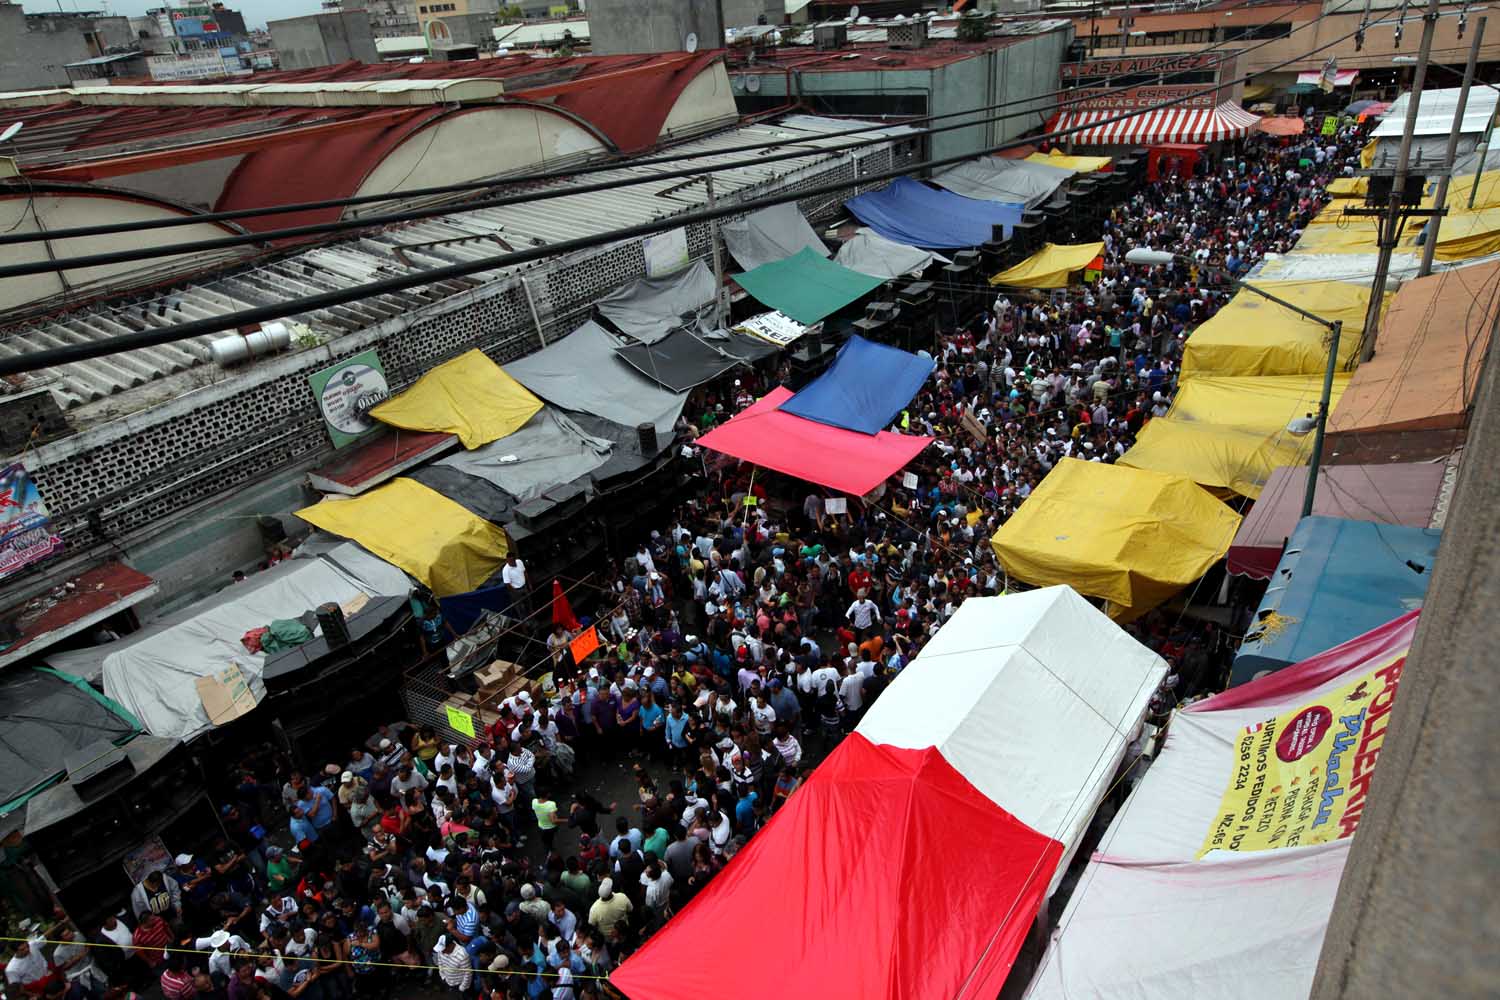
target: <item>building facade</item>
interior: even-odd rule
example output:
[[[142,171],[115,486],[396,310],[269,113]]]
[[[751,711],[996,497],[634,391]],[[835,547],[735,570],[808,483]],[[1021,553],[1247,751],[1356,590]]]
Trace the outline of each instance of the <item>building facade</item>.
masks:
[[[20,3],[0,3],[0,92],[68,86],[73,78],[68,69],[69,65],[140,50],[128,18],[84,13],[26,13]]]
[[[270,21],[267,26],[282,69],[305,69],[334,65],[351,60],[373,64],[380,61],[369,16],[363,8],[350,9],[336,9],[313,15]]]

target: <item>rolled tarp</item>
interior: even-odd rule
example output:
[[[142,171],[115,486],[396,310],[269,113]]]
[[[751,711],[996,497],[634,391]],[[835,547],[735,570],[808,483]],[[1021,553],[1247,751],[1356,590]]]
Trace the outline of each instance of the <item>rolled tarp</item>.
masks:
[[[1003,238],[1009,238],[1012,227],[1021,221],[1024,205],[961,197],[949,191],[936,189],[909,177],[900,177],[882,189],[867,192],[847,201],[845,207],[869,227],[893,242],[924,248],[975,247],[996,239],[996,227],[1000,227]]]
[[[1239,515],[1188,478],[1115,465],[1066,458],[1057,464],[990,541],[1007,575],[1038,586],[1068,584],[1081,593],[1107,600],[1110,616],[1125,622],[1155,607],[1202,576],[1227,550],[1241,521]]]
[[[834,259],[837,263],[854,271],[887,280],[922,271],[934,261],[948,262],[946,258],[927,250],[891,241],[868,227],[860,227],[853,236],[840,247]]]
[[[466,449],[474,449],[510,434],[525,424],[542,408],[542,402],[477,348],[435,367],[422,376],[406,391],[374,407],[370,412],[373,417],[388,425],[414,431],[456,434]]]
[[[1022,204],[1029,208],[1034,207],[1049,198],[1055,190],[1077,173],[1069,168],[1023,160],[1010,160],[997,157],[982,157],[959,165],[933,176],[933,182],[957,195],[973,199]]]
[[[1205,375],[1228,376],[1318,374],[1326,371],[1328,327],[1243,288],[1213,317],[1195,329],[1186,341],[1182,366],[1183,380]],[[1368,286],[1337,281],[1267,282],[1256,286],[1331,322],[1344,322],[1338,355],[1339,366],[1344,367],[1357,355],[1364,318],[1371,290]]]
[[[713,273],[701,260],[683,270],[664,277],[640,279],[602,297],[595,304],[600,314],[622,333],[646,344],[656,343],[678,327],[692,324],[713,301],[714,291]]]
[[[348,499],[328,499],[295,513],[299,518],[330,533],[359,542],[366,549],[422,581],[439,597],[476,590],[500,567],[509,545],[503,529],[474,515],[458,503],[413,480],[401,476],[367,493]]]
[[[813,381],[780,406],[781,411],[816,422],[872,435],[887,427],[920,389],[935,367],[933,360],[854,335],[842,345],[832,365]]]
[[[747,271],[794,256],[805,250],[824,258],[829,257],[829,251],[794,203],[789,202],[759,210],[743,217],[726,221],[719,226],[727,248],[738,264]]]
[[[1040,251],[1013,267],[998,273],[990,278],[990,285],[1032,288],[1062,288],[1068,285],[1074,273],[1083,269],[1103,252],[1104,243],[1062,245],[1049,243]]]
[[[767,264],[735,276],[735,280],[743,289],[765,305],[805,325],[816,323],[881,285],[882,279],[854,271],[819,256],[811,250],[804,249],[792,257]]]

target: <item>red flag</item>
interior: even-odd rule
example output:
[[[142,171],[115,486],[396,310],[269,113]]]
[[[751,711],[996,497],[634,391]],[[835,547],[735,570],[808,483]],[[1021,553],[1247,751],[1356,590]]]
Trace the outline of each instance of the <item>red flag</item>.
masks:
[[[559,624],[570,631],[578,631],[581,627],[561,586],[560,581],[554,579],[552,602],[552,619],[554,626]]]

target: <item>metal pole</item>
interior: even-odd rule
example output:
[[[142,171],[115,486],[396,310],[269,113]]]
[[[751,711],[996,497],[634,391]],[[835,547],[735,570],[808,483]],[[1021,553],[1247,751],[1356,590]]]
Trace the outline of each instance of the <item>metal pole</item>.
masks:
[[[541,345],[544,349],[547,345],[544,331],[534,299],[525,276],[521,276],[520,282],[537,330]]]
[[[1360,361],[1367,362],[1374,356],[1377,330],[1392,255],[1400,225],[1400,213],[1412,142],[1439,12],[1440,0],[1430,0],[1423,21],[1423,32],[1392,186],[1385,214],[1379,225],[1379,256],[1361,336]]]
[[[1342,331],[1342,321],[1336,321],[1332,324],[1328,358],[1319,406],[1315,434],[1303,504],[1302,517],[1312,515],[1315,498],[1317,482],[1328,421],[1332,389],[1337,363],[1338,350]]]
[[[1438,210],[1445,209],[1453,166],[1455,162],[1467,102],[1475,74],[1476,64],[1485,29],[1487,17],[1481,16],[1477,19],[1455,112],[1453,124],[1445,154],[1444,168],[1437,185],[1434,206]],[[1418,276],[1423,277],[1430,274],[1436,248],[1442,216],[1436,215],[1431,217],[1423,250]]]
[[[717,219],[712,219],[709,223],[714,279],[714,312],[716,329],[723,329],[725,325],[724,296],[724,280],[723,263],[719,240],[719,225]],[[705,175],[707,203],[710,212],[716,208],[713,174]]]
[[[1476,150],[1479,155],[1474,178],[1467,204],[1468,209],[1473,210],[1479,184],[1483,174],[1489,146],[1493,136],[1494,122],[1493,116],[1487,124],[1479,145]]]
[[[1234,287],[1242,288],[1279,305],[1305,318],[1325,326],[1331,326],[1330,321],[1259,287],[1242,280],[1233,282]]]

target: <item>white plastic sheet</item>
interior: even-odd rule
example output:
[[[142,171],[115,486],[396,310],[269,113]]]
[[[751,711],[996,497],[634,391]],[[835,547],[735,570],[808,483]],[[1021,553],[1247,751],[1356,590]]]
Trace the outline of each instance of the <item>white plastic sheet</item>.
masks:
[[[866,227],[860,227],[856,234],[840,247],[835,258],[836,262],[849,269],[872,276],[889,279],[921,271],[935,260],[947,263],[949,259],[930,251],[898,243],[880,235]]]
[[[825,258],[830,255],[827,248],[803,216],[795,203],[788,203],[759,210],[748,215],[722,223],[720,230],[730,253],[745,271],[793,256],[804,249],[810,249]]]

